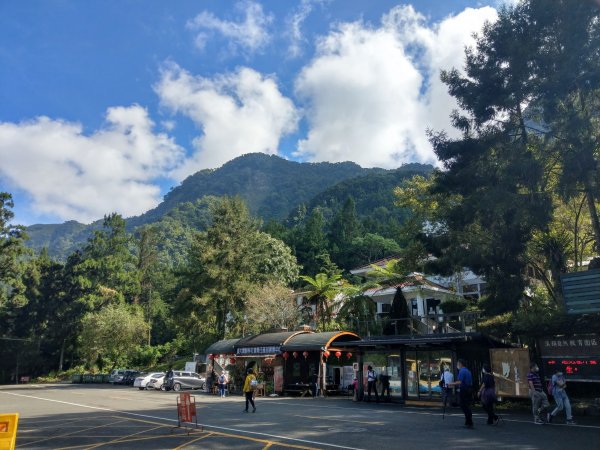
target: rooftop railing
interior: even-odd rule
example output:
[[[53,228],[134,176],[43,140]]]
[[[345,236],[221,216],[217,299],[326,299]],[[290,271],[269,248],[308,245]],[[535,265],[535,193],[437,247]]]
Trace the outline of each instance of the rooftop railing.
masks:
[[[369,321],[361,321],[355,320],[351,324],[355,332],[365,339],[374,336],[388,335],[417,337],[429,335],[462,334],[477,331],[478,326],[479,312],[460,312],[462,313],[442,314],[429,314],[421,316],[412,316],[408,318],[396,319],[391,319],[387,317],[380,317],[375,320]]]

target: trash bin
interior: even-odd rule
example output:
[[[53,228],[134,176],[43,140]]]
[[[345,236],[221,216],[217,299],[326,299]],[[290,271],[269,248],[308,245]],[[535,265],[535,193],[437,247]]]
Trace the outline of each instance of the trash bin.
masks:
[[[79,384],[77,383],[82,383],[82,374],[73,374],[72,377],[72,383]]]
[[[85,383],[92,383],[93,379],[93,375],[91,374],[85,374],[84,373],[82,382]]]
[[[102,383],[103,377],[103,375],[101,374],[95,374],[93,377],[93,383]]]
[[[102,383],[107,383],[109,382],[110,374],[102,374]]]

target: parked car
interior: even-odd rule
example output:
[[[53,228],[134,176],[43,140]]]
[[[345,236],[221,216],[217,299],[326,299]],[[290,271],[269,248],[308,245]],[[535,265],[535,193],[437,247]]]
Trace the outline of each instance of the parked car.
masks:
[[[114,384],[122,384],[124,378],[126,374],[129,370],[127,369],[115,369],[110,373],[109,378],[109,383]]]
[[[134,370],[126,370],[122,380],[121,384],[128,385],[133,385],[136,377],[138,377],[141,373],[140,371]]]
[[[206,379],[202,377],[197,373],[193,372],[179,371],[174,371],[174,375],[172,383],[172,389],[175,391],[179,391],[182,389],[206,389]]]
[[[164,385],[163,383],[165,378],[165,374],[160,374],[160,375],[156,377],[152,377],[148,382],[146,386],[146,389],[148,389],[165,390]]]
[[[141,390],[142,390],[146,389],[150,380],[154,378],[158,378],[160,376],[164,376],[164,373],[160,372],[154,372],[156,373],[142,374],[138,375],[138,377],[134,379],[133,387],[137,387]]]

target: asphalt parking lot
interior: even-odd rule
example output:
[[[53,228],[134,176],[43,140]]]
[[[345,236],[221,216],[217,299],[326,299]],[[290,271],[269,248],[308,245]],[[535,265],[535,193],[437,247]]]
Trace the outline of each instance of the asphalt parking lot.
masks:
[[[0,387],[0,413],[18,412],[20,416],[17,438],[17,449],[77,449],[106,448],[125,449],[134,448],[157,449],[263,449],[296,448],[392,449],[397,448],[420,449],[539,449],[598,448],[600,441],[600,418],[578,418],[578,425],[534,425],[529,415],[521,413],[504,413],[501,425],[487,427],[482,411],[475,409],[475,430],[462,429],[463,418],[459,409],[451,409],[443,419],[440,408],[415,407],[387,404],[355,403],[344,397],[323,399],[299,398],[257,398],[257,414],[242,412],[244,406],[242,397],[233,396],[223,399],[219,397],[196,392],[199,429],[177,428],[176,394],[172,392],[150,392],[128,387],[97,385],[26,385]]]

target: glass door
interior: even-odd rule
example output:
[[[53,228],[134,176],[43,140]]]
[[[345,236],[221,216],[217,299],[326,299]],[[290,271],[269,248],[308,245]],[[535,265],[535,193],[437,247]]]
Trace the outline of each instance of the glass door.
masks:
[[[416,355],[416,351],[407,351],[405,359],[405,367],[407,387],[407,398],[418,399],[419,395],[419,387],[418,368]]]

